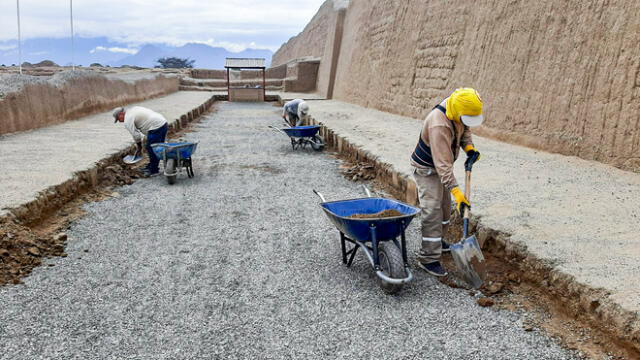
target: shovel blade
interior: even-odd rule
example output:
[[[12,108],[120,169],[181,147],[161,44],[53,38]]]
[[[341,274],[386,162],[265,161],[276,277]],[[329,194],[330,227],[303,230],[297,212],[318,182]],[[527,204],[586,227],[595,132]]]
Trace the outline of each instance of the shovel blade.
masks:
[[[471,286],[476,289],[480,288],[482,286],[485,273],[485,260],[478,242],[475,236],[471,236],[455,244],[450,245],[451,254],[457,267],[461,273],[464,280]]]
[[[143,158],[142,156],[128,155],[122,159],[125,164],[134,164],[138,162]]]

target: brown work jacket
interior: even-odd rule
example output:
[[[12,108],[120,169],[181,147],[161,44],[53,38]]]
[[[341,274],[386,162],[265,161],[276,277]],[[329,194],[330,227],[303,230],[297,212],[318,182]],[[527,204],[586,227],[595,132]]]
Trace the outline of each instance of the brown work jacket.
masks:
[[[472,135],[468,127],[464,126],[461,122],[449,120],[441,110],[434,108],[428,115],[425,120],[420,135],[424,143],[430,148],[435,170],[439,176],[442,183],[449,191],[458,185],[458,184],[453,172],[453,165],[459,154],[460,150],[468,145],[473,145],[472,139]],[[418,168],[427,168],[419,164],[412,159],[411,161],[412,165]],[[446,106],[446,99],[441,105]]]

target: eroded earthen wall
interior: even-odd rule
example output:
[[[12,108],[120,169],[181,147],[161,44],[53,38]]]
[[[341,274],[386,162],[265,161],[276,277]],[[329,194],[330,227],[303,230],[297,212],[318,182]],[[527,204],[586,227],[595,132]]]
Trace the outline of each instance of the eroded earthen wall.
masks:
[[[324,3],[316,14],[302,32],[298,36],[293,37],[278,50],[272,57],[271,67],[275,67],[284,64],[292,60],[305,57],[321,58],[324,53],[326,40],[329,35],[332,20],[335,15],[333,3],[329,0]]]
[[[154,79],[143,79],[132,83],[119,80],[111,80],[101,76],[93,76],[70,80],[61,87],[45,84],[33,84],[25,86],[21,91],[9,94],[0,101],[0,135],[15,132],[29,130],[60,123],[130,103],[168,94],[177,91],[179,86],[179,78],[158,76]]]
[[[458,87],[471,86],[480,90],[486,105],[486,124],[478,133],[519,144],[605,162],[627,169],[640,170],[640,49],[637,45],[640,39],[640,2],[629,0],[540,1],[514,0],[441,1],[431,0],[352,0],[346,14],[342,43],[337,70],[334,98],[412,117],[423,118],[434,105]],[[314,34],[304,31],[298,38],[302,40]],[[326,42],[326,34],[314,39]],[[298,50],[296,58],[306,55]]]

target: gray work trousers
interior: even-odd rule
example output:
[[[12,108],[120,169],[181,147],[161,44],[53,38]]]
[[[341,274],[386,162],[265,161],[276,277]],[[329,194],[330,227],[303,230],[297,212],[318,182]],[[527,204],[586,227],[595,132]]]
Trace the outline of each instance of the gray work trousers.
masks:
[[[451,212],[451,197],[441,182],[440,178],[435,169],[431,168],[424,169],[414,168],[413,176],[416,183],[421,211],[421,215],[422,239],[421,248],[418,254],[418,260],[422,263],[426,264],[439,261],[442,253],[442,241],[446,234],[450,222]]]

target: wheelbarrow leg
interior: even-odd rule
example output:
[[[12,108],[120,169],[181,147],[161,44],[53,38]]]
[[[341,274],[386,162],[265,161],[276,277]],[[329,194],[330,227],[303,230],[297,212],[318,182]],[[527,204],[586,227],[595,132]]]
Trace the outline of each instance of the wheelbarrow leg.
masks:
[[[360,248],[360,245],[356,244],[351,249],[347,251],[346,243],[347,241],[352,242],[352,241],[345,236],[344,233],[340,232],[341,238],[341,247],[342,251],[343,263],[347,265],[347,267],[350,267],[354,259],[358,249]],[[349,256],[348,260],[347,256]]]
[[[341,245],[343,261],[344,264],[347,264],[347,254],[345,237],[344,233],[340,232],[341,241]]]
[[[187,173],[187,174],[189,178],[193,178],[194,176],[194,175],[191,156],[189,158],[184,160],[185,162]]]

